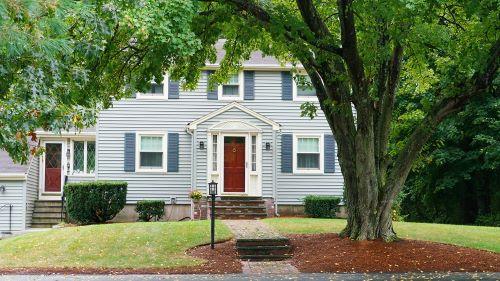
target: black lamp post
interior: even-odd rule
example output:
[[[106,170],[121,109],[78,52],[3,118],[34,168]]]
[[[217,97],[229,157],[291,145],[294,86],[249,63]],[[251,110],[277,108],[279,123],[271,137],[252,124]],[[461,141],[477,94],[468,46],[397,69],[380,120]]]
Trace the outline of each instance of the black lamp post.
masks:
[[[209,194],[211,197],[211,249],[214,249],[215,227],[215,197],[217,193],[217,183],[212,180],[208,185],[209,185]]]

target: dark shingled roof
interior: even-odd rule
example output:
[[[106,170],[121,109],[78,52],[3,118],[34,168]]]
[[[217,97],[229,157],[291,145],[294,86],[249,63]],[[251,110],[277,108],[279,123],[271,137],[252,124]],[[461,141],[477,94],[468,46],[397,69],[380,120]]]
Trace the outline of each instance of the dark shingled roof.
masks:
[[[14,163],[7,152],[2,150],[0,150],[0,174],[5,173],[24,173],[27,171],[28,165],[22,165]]]

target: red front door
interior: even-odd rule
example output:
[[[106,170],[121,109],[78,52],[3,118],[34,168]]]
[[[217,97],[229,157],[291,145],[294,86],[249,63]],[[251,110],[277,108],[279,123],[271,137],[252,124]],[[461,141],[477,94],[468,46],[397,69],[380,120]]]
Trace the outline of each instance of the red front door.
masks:
[[[245,192],[245,137],[224,137],[224,192]]]
[[[58,143],[47,143],[45,146],[46,150],[45,155],[45,192],[61,192],[61,185],[62,163],[62,144]]]

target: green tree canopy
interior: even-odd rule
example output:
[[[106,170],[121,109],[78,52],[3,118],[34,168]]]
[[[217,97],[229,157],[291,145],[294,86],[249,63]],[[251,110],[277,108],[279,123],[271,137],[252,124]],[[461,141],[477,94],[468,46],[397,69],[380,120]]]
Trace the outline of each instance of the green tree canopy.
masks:
[[[498,59],[500,51],[498,2],[494,0],[462,1],[382,0],[340,0],[334,1],[292,0],[187,0],[107,1],[71,2],[71,9],[65,9],[64,0],[47,5],[39,1],[8,1],[3,6],[2,26],[28,34],[45,34],[44,38],[58,38],[67,43],[68,48],[57,47],[57,59],[64,87],[51,78],[50,60],[38,55],[19,65],[10,52],[11,40],[2,39],[2,56],[10,60],[13,67],[3,72],[16,77],[28,76],[30,66],[43,75],[38,89],[57,109],[75,116],[67,125],[79,125],[75,120],[87,120],[75,110],[110,106],[110,102],[142,87],[153,78],[157,79],[167,70],[176,78],[182,78],[186,87],[194,87],[200,71],[207,61],[215,62],[216,56],[215,44],[219,38],[225,38],[226,55],[220,64],[220,68],[211,78],[212,85],[227,79],[228,73],[241,67],[241,62],[249,57],[251,52],[258,49],[283,61],[291,62],[304,68],[316,90],[320,106],[336,138],[340,163],[345,183],[346,205],[349,215],[348,224],[342,235],[357,239],[394,238],[390,211],[394,200],[424,145],[438,125],[449,115],[462,109],[474,96],[490,94],[498,89]],[[11,102],[31,100],[36,93],[20,86],[20,78],[2,82],[3,87],[2,111],[0,121],[7,129],[0,144],[11,152],[16,152],[11,147],[12,136],[19,134],[18,140],[23,139],[23,133],[39,126],[52,130],[65,126],[58,125],[66,114],[54,110],[27,118],[34,123],[25,127],[26,109],[18,110]],[[414,118],[418,119],[410,134],[393,145],[389,141],[398,120],[406,111],[393,108],[401,94],[413,95],[423,108]],[[55,33],[43,27],[44,19],[62,23],[61,33]],[[18,3],[23,3],[22,11],[32,11],[31,4],[49,11],[38,14],[28,12],[16,13]],[[311,103],[303,105],[303,114],[314,118],[316,107]],[[37,47],[20,55],[29,57],[37,52]],[[27,107],[45,111],[37,105]],[[30,36],[28,42],[39,42]]]

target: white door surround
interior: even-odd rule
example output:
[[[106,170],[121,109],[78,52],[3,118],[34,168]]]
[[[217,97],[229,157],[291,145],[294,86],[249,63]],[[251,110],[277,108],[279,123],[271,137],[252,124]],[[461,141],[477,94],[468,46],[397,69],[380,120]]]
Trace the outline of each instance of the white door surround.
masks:
[[[207,173],[209,182],[213,180],[218,183],[218,195],[223,196],[227,195],[232,196],[236,195],[249,196],[262,196],[262,173],[261,169],[262,155],[262,133],[259,128],[243,121],[235,120],[227,120],[219,123],[213,126],[208,130],[207,139]],[[245,193],[224,192],[224,141],[226,137],[245,137]],[[253,135],[255,142],[255,163],[252,162],[252,139]],[[217,143],[214,148],[214,136],[217,136]],[[251,169],[255,165],[255,172]],[[214,153],[214,149],[218,150]],[[214,161],[214,157],[218,158]]]
[[[46,140],[41,142],[41,146],[46,148],[46,144],[60,144],[61,146],[61,192],[45,192],[45,177],[46,155],[45,151],[40,157],[39,174],[39,200],[60,200],[63,191],[64,185],[64,181],[67,171],[66,145],[66,141],[62,140]]]

